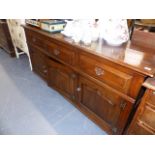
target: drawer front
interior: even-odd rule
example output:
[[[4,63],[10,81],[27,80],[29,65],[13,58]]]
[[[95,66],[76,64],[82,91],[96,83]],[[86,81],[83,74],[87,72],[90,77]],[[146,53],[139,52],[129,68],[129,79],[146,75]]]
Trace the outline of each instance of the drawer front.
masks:
[[[143,121],[145,123],[149,126],[154,129],[155,132],[155,106],[153,106],[146,104],[144,107],[143,111],[139,117],[139,120]]]
[[[31,31],[29,32],[30,31],[27,32],[26,30],[26,34],[27,42],[34,45],[39,47],[40,48],[44,50],[46,50],[47,46],[46,44],[46,40],[42,39],[43,38],[35,33],[31,33]]]
[[[144,125],[142,122],[138,121],[136,122],[134,123],[136,124],[134,124],[132,129],[130,130],[129,134],[132,135],[150,135],[154,134],[154,132]]]
[[[148,103],[151,104],[155,106],[155,91],[151,90],[150,91],[150,92],[149,96],[147,100]]]
[[[67,47],[60,44],[59,46],[59,44],[55,43],[51,40],[48,39],[50,38],[45,38],[40,34],[35,33],[30,31],[26,31],[26,35],[27,41],[29,44],[33,44],[38,47],[45,51],[46,54],[47,52],[49,56],[56,58],[56,59],[64,62],[68,64],[73,65],[75,64],[75,55],[76,51],[72,49]]]
[[[137,110],[131,123],[127,132],[129,134],[136,134],[140,135],[151,134],[155,134],[155,107],[154,105],[149,103],[148,101],[152,95],[152,90],[147,89]]]
[[[73,65],[75,64],[75,53],[77,53],[73,50],[69,48],[65,47],[61,45],[57,45],[57,44],[50,42],[52,43],[48,43],[47,48],[48,53],[53,57],[64,62],[68,64]]]
[[[111,67],[104,64],[104,62],[98,61],[88,56],[81,54],[80,53],[79,60],[79,65],[81,70],[86,73],[103,82],[125,93],[127,93],[129,89],[132,78],[133,77],[116,69]]]

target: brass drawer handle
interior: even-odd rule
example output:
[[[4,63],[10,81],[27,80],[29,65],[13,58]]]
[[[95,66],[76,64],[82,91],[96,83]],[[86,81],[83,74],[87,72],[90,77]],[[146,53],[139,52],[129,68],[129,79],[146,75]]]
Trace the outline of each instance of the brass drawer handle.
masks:
[[[103,69],[99,67],[95,67],[95,71],[97,76],[103,75],[104,74],[104,70]]]
[[[58,56],[60,53],[60,51],[56,49],[54,49],[54,55]]]
[[[127,105],[125,101],[121,101],[120,106],[121,110],[124,110],[126,106]]]
[[[46,74],[48,71],[46,68],[43,72]]]

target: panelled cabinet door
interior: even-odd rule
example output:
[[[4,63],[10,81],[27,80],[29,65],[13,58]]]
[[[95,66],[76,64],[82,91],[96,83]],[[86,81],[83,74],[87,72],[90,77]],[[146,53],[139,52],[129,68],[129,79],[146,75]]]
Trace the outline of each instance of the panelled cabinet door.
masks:
[[[93,113],[98,117],[103,120],[104,124],[109,128],[110,132],[114,133],[115,134],[120,134],[119,131],[117,124],[118,126],[118,124],[121,112],[123,112],[126,105],[125,101],[118,95],[112,92],[111,91],[99,86],[92,82],[84,78],[80,78],[80,82],[77,91],[79,91],[79,102],[83,107],[87,109]]]
[[[71,100],[74,101],[76,100],[76,93],[77,81],[77,77],[76,73],[69,68],[61,64],[50,59],[49,58],[48,65],[48,70],[49,68],[48,75],[48,82],[49,86],[50,86],[56,89],[66,97]]]
[[[46,59],[47,59],[45,55],[37,48],[31,45],[29,45],[30,54],[33,67],[33,70],[45,80],[47,79],[47,72],[48,72]]]

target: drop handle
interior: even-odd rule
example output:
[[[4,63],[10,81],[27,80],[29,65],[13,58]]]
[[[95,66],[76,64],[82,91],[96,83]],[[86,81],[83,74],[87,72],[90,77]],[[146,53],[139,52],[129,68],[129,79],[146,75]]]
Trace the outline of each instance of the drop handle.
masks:
[[[54,55],[58,56],[60,53],[60,51],[56,49],[54,49]]]
[[[97,76],[104,75],[104,70],[103,69],[99,67],[95,67],[95,72]]]
[[[45,68],[44,73],[47,73],[49,71],[46,69]]]
[[[120,106],[121,110],[124,110],[126,106],[127,105],[125,101],[121,101]]]

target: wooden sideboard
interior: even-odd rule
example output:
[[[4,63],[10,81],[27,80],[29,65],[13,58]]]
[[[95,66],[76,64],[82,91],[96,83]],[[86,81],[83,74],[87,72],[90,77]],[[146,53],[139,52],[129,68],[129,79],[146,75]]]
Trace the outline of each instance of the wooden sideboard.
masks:
[[[24,25],[28,45],[33,66],[33,70],[47,82],[49,86],[55,89],[59,92],[78,108],[81,111],[102,128],[109,134],[122,134],[127,123],[130,112],[134,105],[143,83],[146,78],[155,74],[155,63],[152,55],[143,51],[145,49],[140,50],[129,43],[118,47],[108,46],[104,40],[100,40],[91,44],[92,45],[87,46],[81,43],[74,43],[73,40],[60,34],[52,34],[30,26]]]
[[[155,134],[155,79],[153,78],[149,78],[144,82],[143,86],[146,87],[146,91],[139,106],[133,119],[127,133],[129,134],[140,135],[150,135]]]
[[[11,38],[11,36],[9,30],[8,25],[6,21],[7,20],[0,20],[0,47],[4,49],[8,54],[10,54],[11,57],[14,57],[15,55],[15,53],[13,45]]]

